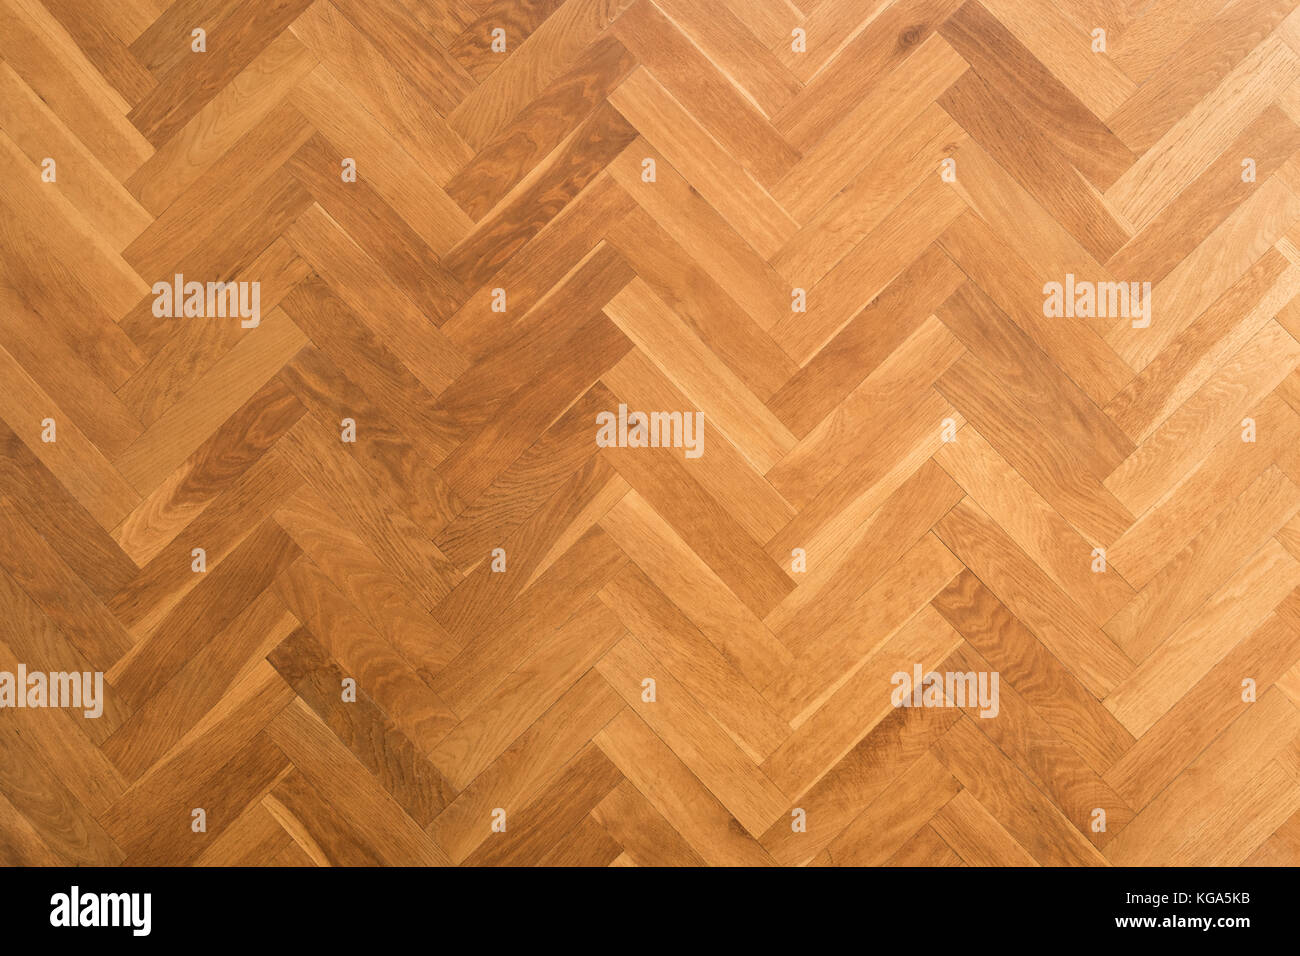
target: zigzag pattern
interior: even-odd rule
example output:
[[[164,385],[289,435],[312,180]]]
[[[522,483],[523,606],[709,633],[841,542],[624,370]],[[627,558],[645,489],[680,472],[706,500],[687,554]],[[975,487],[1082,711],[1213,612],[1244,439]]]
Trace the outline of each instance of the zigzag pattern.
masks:
[[[0,710],[0,859],[9,864],[1072,865],[1300,863],[1300,20],[1285,0],[0,0],[0,670],[104,671],[103,716],[29,707]],[[596,416],[619,408],[703,412],[704,450],[599,446]],[[153,283],[260,282],[260,320],[156,316]],[[894,673],[997,672],[1000,706],[893,707]],[[1047,317],[1044,284],[1151,283],[1149,327],[1124,314]]]

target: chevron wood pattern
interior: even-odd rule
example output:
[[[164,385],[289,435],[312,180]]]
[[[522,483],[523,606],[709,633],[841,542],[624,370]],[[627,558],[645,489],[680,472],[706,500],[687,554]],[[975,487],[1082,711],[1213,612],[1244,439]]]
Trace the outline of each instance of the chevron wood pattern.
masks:
[[[1300,865],[1300,12],[1290,0],[0,0],[0,860],[10,865]]]

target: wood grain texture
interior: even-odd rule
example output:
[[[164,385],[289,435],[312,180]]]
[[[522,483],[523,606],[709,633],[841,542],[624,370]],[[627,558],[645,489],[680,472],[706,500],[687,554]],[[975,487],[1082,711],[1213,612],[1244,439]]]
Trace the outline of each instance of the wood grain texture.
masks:
[[[1122,3],[1043,0],[381,0],[180,0],[122,4],[0,0],[0,633],[0,671],[103,673],[102,709],[0,706],[0,864],[15,865],[923,866],[1300,865],[1300,0]],[[177,278],[259,290],[255,314],[158,308],[154,287]],[[957,693],[902,708],[893,691],[916,670],[997,679],[995,700]],[[1052,312],[1049,282],[1092,295]],[[597,425],[623,410],[623,440],[605,441]],[[642,414],[656,441],[625,441]]]

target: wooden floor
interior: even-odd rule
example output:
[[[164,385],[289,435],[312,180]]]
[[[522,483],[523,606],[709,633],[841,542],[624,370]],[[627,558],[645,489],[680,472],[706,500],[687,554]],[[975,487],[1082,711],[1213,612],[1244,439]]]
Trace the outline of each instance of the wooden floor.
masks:
[[[103,715],[32,706],[0,709],[0,860],[8,864],[341,865],[1117,865],[1300,864],[1300,10],[1287,0],[0,0],[0,671],[104,673]],[[165,314],[175,275],[197,282],[259,283],[257,315]],[[597,440],[623,412],[703,414],[697,445]],[[998,677],[996,708],[931,694],[896,708],[896,673]],[[1066,314],[1053,314],[1050,283],[1068,286]]]

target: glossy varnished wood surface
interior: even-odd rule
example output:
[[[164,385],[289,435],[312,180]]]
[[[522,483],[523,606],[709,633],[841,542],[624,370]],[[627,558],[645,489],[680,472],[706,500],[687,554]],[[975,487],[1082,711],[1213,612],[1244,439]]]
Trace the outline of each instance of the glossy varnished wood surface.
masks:
[[[0,0],[0,670],[104,671],[109,690],[100,719],[60,709],[0,709],[0,860],[6,864],[329,865],[1119,865],[1300,863],[1300,19],[1295,0],[1130,3],[1036,0]],[[1045,316],[1043,285],[1065,278],[1152,283],[1153,322]],[[260,282],[261,320],[155,317],[152,285],[173,277]],[[705,449],[597,447],[596,416],[619,408],[705,413]],[[891,676],[914,669],[999,674],[1000,709],[891,707]]]

